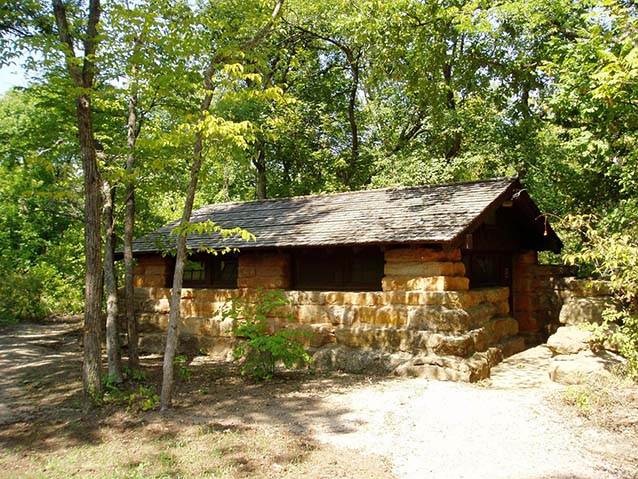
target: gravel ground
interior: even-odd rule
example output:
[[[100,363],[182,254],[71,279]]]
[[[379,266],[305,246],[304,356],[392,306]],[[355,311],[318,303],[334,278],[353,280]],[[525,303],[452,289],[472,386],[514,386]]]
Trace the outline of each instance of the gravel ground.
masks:
[[[562,388],[548,380],[546,363],[551,354],[541,346],[511,358],[494,371],[493,380],[482,386],[415,379],[383,382],[358,388],[343,394],[331,394],[325,398],[327,410],[351,412],[339,415],[339,421],[353,425],[342,432],[334,432],[329,416],[314,420],[312,427],[315,437],[322,442],[390,458],[398,477],[404,478],[539,479],[629,479],[638,477],[638,453],[623,437],[588,427],[576,417],[560,413],[549,398]],[[621,462],[609,459],[621,457]]]
[[[206,395],[196,392],[203,386],[195,381],[182,386],[174,418],[148,417],[159,424],[194,423],[245,426],[317,441],[339,452],[342,466],[309,471],[305,477],[379,477],[378,463],[389,464],[397,478],[546,479],[638,479],[638,441],[634,435],[613,433],[595,427],[561,407],[555,397],[564,389],[549,381],[546,374],[550,353],[546,348],[537,347],[510,358],[494,369],[491,380],[475,385],[411,379],[375,379],[368,381],[364,377],[342,375],[274,381],[268,384],[251,385],[231,378],[221,369]],[[34,421],[46,410],[58,411],[68,400],[69,392],[77,391],[80,358],[78,325],[25,325],[0,335],[0,430],[19,421]],[[210,381],[213,364],[203,357],[192,364],[196,376]],[[370,469],[366,474],[350,473],[356,458],[375,456],[356,470]],[[160,363],[155,359],[153,367],[159,371]],[[48,382],[65,386],[57,390]],[[626,406],[627,410],[638,407],[633,403]],[[335,469],[344,474],[335,476]]]

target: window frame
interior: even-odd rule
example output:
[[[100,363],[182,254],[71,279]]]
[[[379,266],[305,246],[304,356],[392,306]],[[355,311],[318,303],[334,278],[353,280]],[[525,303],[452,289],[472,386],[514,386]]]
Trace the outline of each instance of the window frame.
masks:
[[[238,254],[220,254],[216,255],[208,253],[196,253],[188,257],[186,261],[193,263],[198,263],[203,266],[204,274],[204,278],[195,280],[185,278],[188,271],[185,265],[183,279],[183,287],[195,289],[238,289]],[[234,274],[231,280],[226,280],[222,282],[218,274],[221,263],[234,264]]]
[[[296,290],[319,291],[350,291],[355,292],[382,291],[382,281],[384,274],[384,250],[380,247],[334,247],[330,248],[318,248],[298,249],[291,252],[291,289]],[[370,263],[365,267],[375,275],[370,281],[357,281],[353,279],[355,267],[364,264],[368,259]],[[315,279],[327,276],[332,276],[332,279]]]

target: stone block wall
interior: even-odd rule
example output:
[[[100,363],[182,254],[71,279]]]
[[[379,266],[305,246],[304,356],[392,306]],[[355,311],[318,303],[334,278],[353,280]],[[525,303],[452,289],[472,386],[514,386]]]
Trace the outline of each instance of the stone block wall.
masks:
[[[620,308],[620,304],[614,296],[613,289],[610,282],[606,281],[596,280],[578,279],[569,277],[561,281],[559,285],[563,301],[559,316],[559,321],[560,325],[576,325],[586,323],[592,323],[601,324],[603,321],[603,315],[605,311],[609,309],[616,310]]]
[[[134,287],[164,287],[171,283],[173,270],[171,259],[158,255],[156,256],[142,256],[137,258],[137,263],[134,270]]]
[[[437,250],[425,248],[407,248],[405,249],[391,249],[385,252],[384,277],[382,281],[382,287],[383,291],[405,290],[446,291],[469,290],[469,279],[465,277],[465,267],[461,260],[461,249]]]
[[[387,249],[382,291],[364,292],[320,291],[284,291],[290,305],[269,317],[272,330],[285,327],[308,331],[306,346],[314,353],[318,365],[355,371],[364,364],[376,361],[377,370],[445,379],[475,381],[489,376],[490,367],[503,358],[524,348],[517,321],[510,316],[509,288],[490,288],[470,290],[459,250],[437,250],[425,248]],[[226,290],[183,289],[180,329],[183,349],[193,352],[227,355],[233,345],[232,324],[221,318],[220,311],[229,299],[240,296],[255,297],[256,288],[287,289],[290,284],[290,256],[280,252],[243,253],[239,256],[238,289]],[[141,349],[156,350],[162,347],[169,311],[170,289],[144,283],[149,279],[159,284],[157,270],[148,273],[145,262],[139,280],[145,287],[136,288],[136,308],[139,314],[142,337]],[[352,367],[352,357],[360,358]],[[294,322],[287,322],[286,316],[291,316]]]
[[[524,338],[528,347],[544,342],[559,326],[558,318],[565,298],[565,290],[564,277],[574,274],[574,268],[560,265],[539,265],[536,251],[528,251],[514,257],[513,274],[513,290],[512,294],[513,314],[519,322],[520,333]]]

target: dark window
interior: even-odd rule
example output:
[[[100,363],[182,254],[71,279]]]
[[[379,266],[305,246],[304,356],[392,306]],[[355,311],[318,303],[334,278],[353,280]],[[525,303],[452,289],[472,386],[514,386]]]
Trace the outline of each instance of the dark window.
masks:
[[[217,288],[232,289],[237,288],[237,276],[238,262],[236,256],[228,255],[217,255],[199,254],[188,257],[185,267],[183,278],[183,286],[189,288]]]
[[[294,289],[307,290],[380,291],[384,267],[384,256],[380,248],[315,248],[317,249],[298,250],[293,253],[293,276],[292,281]]]
[[[205,283],[206,279],[205,263],[206,262],[188,259],[186,261],[183,278],[184,284],[191,284]]]
[[[470,288],[494,286],[506,286],[511,287],[511,272],[512,264],[511,255],[500,253],[488,253],[467,253],[463,255],[463,259],[466,269],[466,274],[470,281]]]

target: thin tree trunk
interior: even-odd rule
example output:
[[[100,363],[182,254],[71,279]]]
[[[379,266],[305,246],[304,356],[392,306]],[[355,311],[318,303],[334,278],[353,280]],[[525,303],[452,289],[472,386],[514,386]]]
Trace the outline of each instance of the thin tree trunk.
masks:
[[[262,142],[258,143],[257,155],[254,162],[256,169],[256,194],[258,200],[266,200],[266,195],[267,183],[266,172],[265,151],[264,146]]]
[[[108,374],[111,380],[117,384],[123,383],[118,321],[118,308],[117,287],[114,260],[114,221],[113,208],[115,188],[112,188],[108,181],[104,181],[102,191],[104,206],[103,211],[104,233],[105,240],[104,245],[104,262],[103,267],[107,298],[106,309],[106,344],[108,363]]]
[[[456,103],[452,86],[452,58],[450,62],[445,64],[443,69],[444,79],[446,87],[446,105],[449,111],[456,111]],[[450,139],[452,144],[445,150],[445,158],[448,163],[460,153],[462,144],[462,134],[458,131],[454,131],[451,135],[447,135],[448,142]],[[454,48],[456,50],[456,42]]]
[[[138,128],[137,101],[137,93],[133,85],[128,104],[127,140],[128,152],[126,163],[126,205],[124,229],[124,253],[125,275],[125,313],[128,332],[128,364],[131,371],[139,370],[138,331],[137,319],[134,308],[134,268],[132,244],[134,235],[135,213],[135,181],[134,177],[135,157],[135,151]]]
[[[352,82],[349,96],[348,109],[348,116],[350,128],[351,140],[351,153],[346,180],[347,186],[351,188],[353,185],[353,180],[358,163],[359,155],[359,142],[358,127],[356,119],[356,97],[359,86],[359,59],[355,57],[352,51],[346,47],[345,51],[350,68],[352,77]]]
[[[169,321],[167,329],[166,345],[163,362],[163,376],[160,397],[160,411],[164,412],[171,407],[174,383],[174,360],[179,338],[179,321],[184,268],[187,251],[187,236],[183,228],[189,223],[203,159],[202,155],[203,147],[203,134],[200,129],[196,134],[193,150],[193,162],[191,166],[190,177],[182,216],[178,228],[182,228],[177,239],[176,256],[170,305]],[[216,55],[208,64],[204,77],[204,86],[207,92],[200,107],[199,122],[203,121],[212,101],[214,88],[212,79],[216,66],[225,59],[220,55]],[[277,0],[270,19],[265,26],[261,29],[250,39],[243,44],[241,50],[252,49],[267,35],[279,14],[284,0]]]
[[[160,410],[165,411],[171,407],[174,382],[174,367],[173,363],[177,348],[179,337],[179,332],[178,328],[180,313],[181,293],[183,281],[183,275],[187,251],[186,244],[187,236],[183,229],[178,236],[175,266],[170,305],[170,311],[167,332],[167,338],[164,356],[162,386],[160,398]],[[185,226],[190,220],[193,204],[202,163],[203,138],[201,132],[198,132],[193,151],[193,163],[191,167],[190,176],[184,208],[179,227]],[[213,95],[208,94],[202,106],[202,112],[207,110]]]

